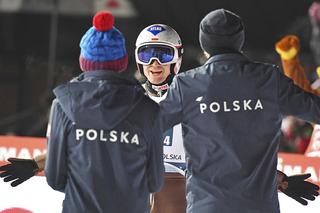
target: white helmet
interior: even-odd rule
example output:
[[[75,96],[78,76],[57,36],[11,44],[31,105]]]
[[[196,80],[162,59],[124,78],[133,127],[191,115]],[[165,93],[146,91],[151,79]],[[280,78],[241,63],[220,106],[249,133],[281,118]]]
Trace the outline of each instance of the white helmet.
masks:
[[[153,60],[157,60],[161,65],[171,64],[170,69],[172,74],[174,75],[178,73],[181,65],[183,50],[183,48],[180,37],[176,31],[168,25],[160,24],[153,24],[143,29],[140,33],[136,41],[135,57],[138,68],[142,75],[144,75],[143,72],[142,65],[146,65],[150,64]]]

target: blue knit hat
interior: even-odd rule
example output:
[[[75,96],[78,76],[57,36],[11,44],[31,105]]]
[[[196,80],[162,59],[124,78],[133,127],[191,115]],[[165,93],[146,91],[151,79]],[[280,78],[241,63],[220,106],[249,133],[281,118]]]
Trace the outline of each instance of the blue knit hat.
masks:
[[[108,12],[98,12],[93,19],[93,26],[85,34],[82,38],[80,44],[81,52],[79,60],[81,70],[83,71],[106,70],[117,71],[121,72],[127,69],[128,61],[128,57],[126,51],[125,44],[125,40],[121,32],[113,26],[114,22],[114,18],[112,14]]]

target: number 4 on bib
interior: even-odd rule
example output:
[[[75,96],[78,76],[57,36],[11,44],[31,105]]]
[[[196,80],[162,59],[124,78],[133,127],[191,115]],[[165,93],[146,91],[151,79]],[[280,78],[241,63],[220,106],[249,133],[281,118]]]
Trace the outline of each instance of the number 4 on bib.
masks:
[[[163,138],[163,145],[166,146],[172,146],[172,139],[173,133],[173,129],[171,129],[173,128],[169,129],[164,133]]]

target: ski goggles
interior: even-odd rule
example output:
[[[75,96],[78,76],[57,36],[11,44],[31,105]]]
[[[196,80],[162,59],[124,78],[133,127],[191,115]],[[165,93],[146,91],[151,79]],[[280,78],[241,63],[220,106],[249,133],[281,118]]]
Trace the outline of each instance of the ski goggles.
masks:
[[[141,46],[136,49],[136,62],[145,65],[149,65],[153,60],[157,60],[161,65],[164,65],[174,63],[178,60],[179,56],[177,48],[166,45],[156,44],[147,44]]]

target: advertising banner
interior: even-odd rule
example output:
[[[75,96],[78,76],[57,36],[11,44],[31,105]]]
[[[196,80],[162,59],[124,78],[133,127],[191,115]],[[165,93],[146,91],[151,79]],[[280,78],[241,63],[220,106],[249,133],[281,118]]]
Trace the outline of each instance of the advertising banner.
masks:
[[[305,153],[305,155],[312,157],[320,157],[320,125],[315,125],[314,127],[310,141],[310,142]]]
[[[13,213],[54,213],[61,212],[64,194],[53,190],[47,185],[45,177],[41,173],[39,176],[33,177],[27,181],[16,187],[11,187],[9,183],[5,183],[0,179],[0,213],[4,213],[8,212]],[[0,136],[0,165],[7,164],[6,159],[10,157],[25,158],[32,158],[46,151],[46,138],[17,137],[15,136]],[[289,175],[306,173],[310,173],[311,177],[308,180],[320,185],[320,157],[311,157],[299,154],[279,153],[278,158],[278,169]],[[299,213],[303,212],[310,213],[318,213],[320,208],[320,198],[318,198],[314,201],[310,201],[308,206],[304,206],[280,192],[279,194],[281,213]]]

